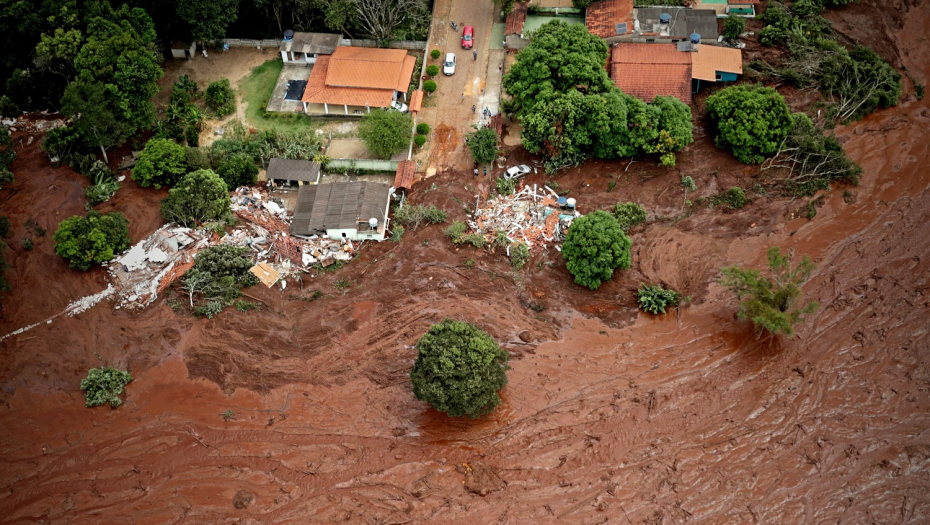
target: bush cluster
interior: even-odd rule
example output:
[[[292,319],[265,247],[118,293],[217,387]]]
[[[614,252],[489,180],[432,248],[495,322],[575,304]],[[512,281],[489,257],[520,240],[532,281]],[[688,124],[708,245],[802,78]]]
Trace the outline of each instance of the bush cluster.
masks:
[[[108,404],[113,408],[119,407],[123,402],[119,396],[123,393],[126,385],[133,379],[130,373],[110,367],[89,369],[87,376],[81,380],[80,389],[85,391],[85,407],[93,407]]]
[[[673,290],[667,290],[656,284],[648,286],[642,283],[635,295],[640,308],[644,311],[656,315],[666,313],[666,307],[673,307],[678,305],[680,294]]]
[[[95,264],[99,264],[110,260],[118,253],[128,248],[131,242],[128,226],[128,222],[120,212],[114,212],[103,215],[96,211],[89,211],[86,216],[73,216],[61,222],[53,237],[57,254],[65,258],[73,269],[86,270]]]
[[[209,84],[205,92],[205,102],[208,108],[214,112],[219,117],[223,117],[235,113],[236,109],[236,101],[235,92],[231,89],[229,78],[223,78]]]
[[[447,218],[446,212],[433,205],[428,206],[407,204],[402,207],[394,210],[394,219],[395,223],[411,228],[415,230],[423,222],[434,224],[445,222]]]
[[[612,215],[616,218],[622,230],[627,231],[633,227],[646,221],[647,215],[644,209],[638,204],[630,202],[620,203],[615,204],[611,211]]]
[[[604,211],[598,210],[577,218],[572,221],[562,247],[562,254],[569,272],[573,275],[575,283],[596,290],[604,282],[611,278],[615,269],[628,269],[631,264],[631,242],[624,232],[616,218]]]

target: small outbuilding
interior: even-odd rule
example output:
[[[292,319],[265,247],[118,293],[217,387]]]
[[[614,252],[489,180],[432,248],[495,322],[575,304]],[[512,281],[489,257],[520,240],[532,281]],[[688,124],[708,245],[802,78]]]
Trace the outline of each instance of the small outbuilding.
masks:
[[[332,55],[342,40],[342,34],[312,33],[287,31],[279,49],[284,64],[314,64],[320,55]]]
[[[277,158],[273,158],[269,163],[265,179],[276,185],[292,185],[318,184],[321,172],[321,167],[319,163],[303,160],[294,160]]]
[[[305,185],[300,187],[291,227],[291,234],[297,236],[325,235],[333,239],[346,239],[356,241],[366,240],[383,241],[387,233],[388,213],[392,191],[391,186],[368,181],[355,181],[316,185]]]
[[[171,53],[173,58],[191,60],[196,51],[196,43],[188,43],[176,41],[171,44]]]

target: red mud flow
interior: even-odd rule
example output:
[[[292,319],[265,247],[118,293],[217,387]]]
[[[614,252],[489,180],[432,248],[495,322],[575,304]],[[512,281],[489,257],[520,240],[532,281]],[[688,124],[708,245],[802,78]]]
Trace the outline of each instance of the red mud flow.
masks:
[[[4,523],[567,523],[654,524],[693,523],[930,523],[930,379],[928,337],[930,326],[930,100],[908,96],[901,104],[838,131],[849,153],[865,169],[861,187],[829,192],[814,221],[792,217],[806,202],[764,197],[734,214],[706,209],[676,224],[657,222],[634,234],[634,266],[594,293],[574,287],[557,253],[535,253],[523,279],[514,280],[502,255],[449,247],[438,225],[407,232],[402,242],[368,246],[340,272],[289,283],[287,290],[249,289],[268,304],[257,312],[226,312],[209,321],[174,313],[162,299],[140,314],[113,310],[105,304],[0,341],[0,512]],[[104,287],[102,272],[74,273],[54,254],[50,234],[59,220],[82,210],[84,178],[65,169],[52,169],[24,136],[12,191],[0,193],[0,206],[14,223],[8,253],[14,290],[5,297],[0,336],[55,315],[70,301]],[[513,356],[503,404],[489,418],[462,421],[446,418],[413,399],[407,374],[415,355],[411,346],[430,324],[448,315],[479,323]],[[733,263],[759,265],[772,244],[813,256],[819,268],[804,290],[822,306],[794,339],[773,344],[753,337],[749,324],[735,320],[734,300],[713,282],[720,267]],[[642,202],[651,213],[670,215],[682,206],[677,173],[623,163],[592,163],[558,178],[584,206],[606,206],[620,199]],[[888,24],[887,45],[917,81],[930,81],[930,3],[900,9],[900,25]],[[697,140],[679,159],[705,196],[743,180],[745,168],[715,150],[699,129]],[[127,368],[135,375],[122,408],[85,409],[78,385],[86,370],[103,362]],[[681,314],[655,318],[636,314],[631,293],[643,280],[667,282],[695,299]],[[415,199],[436,203],[460,219],[474,195],[470,177],[448,172],[419,185]],[[128,183],[104,210],[120,209],[132,220],[134,241],[158,227],[158,194]],[[30,253],[18,247],[29,219],[49,230]],[[313,288],[326,294],[313,302],[290,299]],[[606,193],[607,177],[627,172],[611,193]],[[332,284],[343,277],[353,284],[344,293]]]

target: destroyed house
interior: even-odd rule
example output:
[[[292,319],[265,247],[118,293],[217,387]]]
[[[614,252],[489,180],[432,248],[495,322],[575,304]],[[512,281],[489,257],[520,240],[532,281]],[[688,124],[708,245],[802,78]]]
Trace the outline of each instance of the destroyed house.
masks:
[[[319,185],[305,185],[300,187],[291,227],[292,235],[308,237],[315,235],[325,235],[333,239],[364,240],[384,241],[387,230],[387,218],[391,195],[391,187],[384,184],[364,181],[362,182],[341,182]]]
[[[313,161],[272,158],[266,172],[266,179],[276,185],[294,185],[317,184],[320,178],[321,168],[320,164]]]

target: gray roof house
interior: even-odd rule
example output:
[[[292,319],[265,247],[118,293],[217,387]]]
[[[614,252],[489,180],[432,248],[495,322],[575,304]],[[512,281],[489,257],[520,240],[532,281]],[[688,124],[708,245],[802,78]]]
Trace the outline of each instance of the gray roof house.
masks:
[[[321,167],[319,163],[303,160],[293,160],[276,158],[272,158],[269,163],[265,179],[277,183],[283,183],[298,182],[299,185],[308,184],[318,184],[320,177]]]
[[[717,13],[711,9],[696,9],[675,7],[637,8],[633,10],[633,31],[624,35],[615,37],[614,40],[622,42],[658,43],[663,42],[671,43],[689,40],[692,34],[700,35],[700,42],[705,43],[716,43],[718,37],[717,20]]]
[[[314,64],[318,55],[331,55],[339,45],[342,39],[342,34],[296,32],[291,35],[288,31],[279,49],[283,60],[285,64]]]
[[[365,181],[355,181],[318,185],[305,185],[300,187],[291,226],[291,234],[297,236],[326,235],[334,239],[367,240],[384,241],[387,230],[387,219],[391,195],[391,187],[385,184]]]

